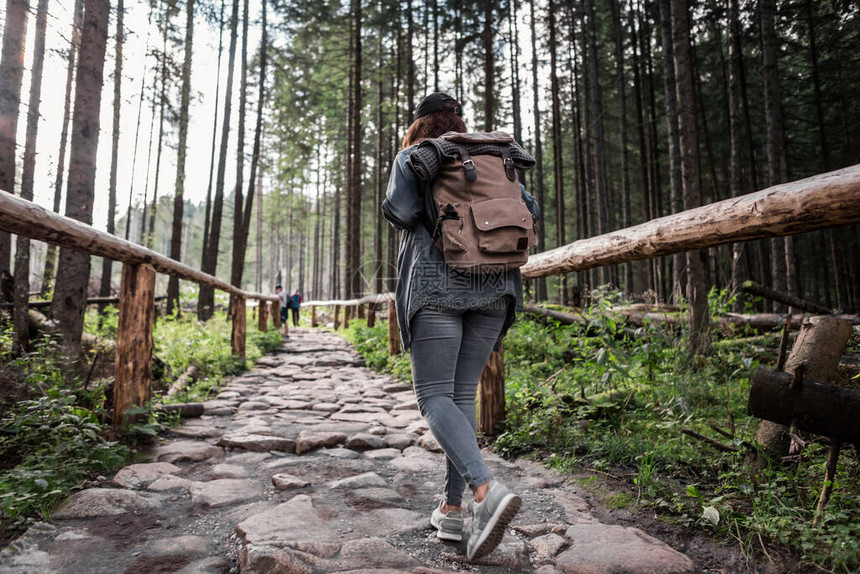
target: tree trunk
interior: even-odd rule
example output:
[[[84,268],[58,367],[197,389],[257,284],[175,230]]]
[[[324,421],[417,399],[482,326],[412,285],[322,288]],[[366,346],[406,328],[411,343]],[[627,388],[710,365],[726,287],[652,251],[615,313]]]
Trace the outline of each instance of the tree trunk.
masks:
[[[743,177],[741,161],[741,144],[742,128],[740,112],[741,97],[740,86],[740,58],[741,38],[740,27],[739,0],[730,0],[729,7],[729,89],[728,93],[729,109],[730,153],[730,197],[737,197],[743,194]],[[741,258],[743,254],[743,244],[735,242],[732,246],[732,268],[731,291],[737,294],[743,281],[743,267]],[[740,311],[739,300],[732,309],[736,312]]]
[[[240,62],[240,76],[239,99],[236,163],[236,178],[234,187],[232,256],[231,265],[231,284],[240,288],[244,262],[244,247],[241,240],[245,209],[243,188],[244,182],[245,150],[245,129],[247,102],[247,84],[248,56],[247,52],[249,21],[249,0],[243,0],[242,39]]]
[[[843,350],[851,333],[851,326],[848,322],[832,317],[820,316],[810,318],[804,321],[784,368],[785,373],[793,376],[798,368],[802,369],[802,378],[828,384],[836,374]],[[755,440],[764,447],[766,453],[772,457],[783,456],[788,453],[789,438],[788,427],[770,420],[765,420],[760,424]],[[749,400],[751,405],[759,402],[752,393]],[[777,397],[769,397],[770,401]]]
[[[611,0],[611,4],[613,16],[613,23],[615,31],[615,59],[617,87],[619,102],[619,129],[621,150],[620,150],[622,226],[624,228],[631,226],[630,186],[629,177],[629,152],[628,148],[626,86],[624,67],[624,32],[622,24],[620,0]],[[622,287],[625,293],[631,294],[633,286],[633,276],[631,263],[624,266],[623,283]]]
[[[530,6],[530,20],[532,59],[533,109],[535,169],[535,194],[539,205],[545,206],[545,199],[543,165],[543,153],[541,137],[540,101],[539,78],[539,70],[537,48],[535,13],[535,0],[529,0]],[[541,218],[537,223],[538,246],[536,251],[541,252],[546,250],[545,218]],[[547,296],[545,279],[539,279],[537,289],[537,301],[545,301]]]
[[[684,206],[687,210],[701,206],[701,198],[697,133],[695,112],[694,87],[690,40],[689,13],[686,0],[671,0],[672,31],[676,82],[676,92],[678,103],[679,128]],[[689,341],[691,354],[697,354],[705,352],[708,346],[708,326],[709,322],[705,265],[706,251],[692,251],[687,253],[687,289],[686,296],[691,308],[689,315]]]
[[[669,0],[659,0],[659,6],[661,29],[661,39],[663,50],[663,81],[668,143],[670,194],[671,213],[677,213],[683,210],[680,147],[678,132],[677,99],[676,95],[673,48],[672,43],[672,29]],[[683,254],[673,255],[671,301],[678,302],[683,294],[684,272],[686,265],[686,260]]]
[[[362,109],[361,85],[362,73],[362,9],[360,0],[352,0],[352,10],[354,42],[352,74],[352,81],[350,138],[352,142],[350,157],[348,163],[349,174],[348,178],[349,184],[347,191],[347,264],[346,273],[348,280],[347,298],[355,297],[363,288],[360,274],[358,272],[361,260],[361,230],[362,172],[361,149],[362,127],[361,119]]]
[[[262,34],[260,52],[260,70],[258,100],[257,105],[255,131],[252,153],[250,174],[248,182],[248,192],[242,212],[242,218],[234,224],[239,227],[238,235],[234,229],[234,259],[233,263],[234,283],[241,286],[251,223],[251,218],[256,192],[257,173],[259,168],[261,144],[263,128],[263,109],[265,101],[265,83],[268,52],[267,13],[267,2],[264,0],[262,7]]]
[[[168,81],[167,50],[168,32],[170,28],[170,14],[169,7],[164,1],[164,14],[162,48],[161,91],[159,101],[159,131],[157,147],[152,204],[148,221],[148,229],[145,235],[144,245],[152,250],[154,244],[155,228],[155,223],[157,219],[159,190],[160,186],[160,169],[164,146],[165,118],[168,96]]]
[[[494,4],[493,0],[483,0],[482,6],[484,12],[482,38],[484,74],[483,90],[484,100],[483,104],[484,120],[484,130],[488,132],[494,130],[495,118],[495,61],[493,45],[493,28]]]
[[[511,79],[512,101],[513,137],[518,142],[522,143],[522,123],[521,100],[520,95],[521,85],[519,73],[520,63],[520,53],[517,12],[518,14],[518,0],[512,0],[509,7],[508,19],[510,46]]]
[[[212,195],[213,177],[215,166],[215,154],[217,141],[218,121],[218,114],[220,90],[220,74],[221,60],[223,49],[223,19],[225,4],[225,0],[221,0],[221,6],[219,16],[219,39],[218,56],[216,68],[217,76],[216,82],[215,103],[215,111],[213,121],[211,150],[210,151],[210,163],[208,173],[208,181],[205,205],[203,236],[201,256],[201,262],[208,250],[208,244],[210,232],[210,221],[212,206]]]
[[[555,6],[549,1],[548,10],[549,44],[552,111],[553,160],[554,174],[554,184],[556,215],[556,234],[557,246],[566,244],[565,227],[565,212],[563,166],[561,114],[561,108],[557,67]],[[559,303],[567,304],[567,276],[563,274],[560,278]]]
[[[17,145],[17,130],[24,66],[24,49],[26,41],[27,23],[30,5],[29,0],[6,0],[6,14],[0,61],[0,190],[15,193]],[[6,232],[0,232],[0,269],[10,270],[11,246],[11,236]]]
[[[71,116],[71,98],[77,53],[80,42],[80,32],[83,16],[83,0],[75,0],[73,21],[67,61],[67,73],[65,90],[63,118],[62,123],[54,189],[53,211],[59,213],[61,208],[62,190],[65,162],[65,157],[68,140],[68,128]],[[40,292],[40,297],[45,298],[53,288],[56,261],[57,247],[51,244],[47,248]]]
[[[184,207],[185,169],[187,149],[187,139],[189,118],[191,70],[192,62],[193,34],[194,0],[186,0],[186,29],[185,48],[183,65],[179,125],[179,137],[177,155],[177,166],[173,207],[173,215],[170,252],[170,257],[178,262],[181,258]],[[175,309],[179,315],[179,281],[177,277],[171,276],[168,281],[167,296],[167,314],[172,314]]]
[[[41,92],[41,87],[45,48],[45,36],[47,21],[48,0],[39,0],[36,18],[36,29],[27,119],[24,159],[22,174],[21,198],[32,201],[35,170],[35,162]],[[29,311],[30,239],[19,235],[16,240],[14,299],[13,321],[14,325],[13,350],[26,352],[29,347]]]
[[[121,95],[123,56],[124,28],[123,22],[124,12],[124,0],[118,0],[116,10],[116,40],[114,78],[112,141],[107,223],[107,232],[115,235],[115,224],[117,197],[117,180],[121,109],[122,102]],[[105,298],[111,294],[112,272],[113,260],[105,258],[102,263],[102,271],[99,295]]]
[[[374,207],[375,230],[374,241],[374,267],[380,270],[374,274],[375,283],[373,288],[376,293],[381,293],[383,289],[383,272],[384,266],[383,239],[384,233],[383,218],[379,216],[384,198],[384,173],[383,144],[385,140],[383,127],[384,117],[383,111],[384,97],[384,88],[383,38],[385,31],[381,20],[377,33],[378,37],[377,48],[378,53],[377,74],[377,98],[376,121],[377,127],[375,184]],[[435,78],[435,91],[439,91],[438,66],[438,16],[436,12],[437,4],[434,0],[434,56],[436,73]],[[380,11],[382,6],[380,1]]]
[[[227,83],[225,88],[224,117],[222,128],[219,161],[216,182],[216,189],[213,203],[211,227],[207,244],[207,250],[203,253],[202,262],[202,272],[215,276],[217,267],[218,251],[220,239],[225,177],[227,148],[231,117],[233,75],[237,38],[239,0],[234,0],[231,18],[230,40]],[[214,290],[210,288],[201,286],[198,298],[198,319],[207,321],[212,315],[214,308]]]
[[[768,165],[768,185],[775,185],[787,181],[787,168],[785,150],[784,127],[779,83],[777,41],[774,22],[775,16],[775,0],[763,0],[759,3],[762,39],[762,58]],[[771,259],[772,285],[775,290],[786,291],[790,289],[787,278],[788,269],[785,262],[791,253],[786,251],[787,243],[782,239],[773,239],[771,243]],[[775,306],[776,310],[785,308],[781,306]]]
[[[85,7],[80,56],[78,63],[66,208],[64,215],[90,225],[92,221],[101,100],[109,11],[109,0],[85,0]],[[63,247],[60,252],[56,286],[52,303],[52,316],[58,323],[64,337],[68,356],[75,357],[79,355],[90,267],[90,258],[88,254]]]

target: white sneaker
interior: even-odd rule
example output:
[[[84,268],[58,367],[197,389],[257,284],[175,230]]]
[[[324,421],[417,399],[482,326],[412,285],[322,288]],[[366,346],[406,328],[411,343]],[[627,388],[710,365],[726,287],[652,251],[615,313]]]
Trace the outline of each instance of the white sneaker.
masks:
[[[470,526],[467,547],[467,558],[470,560],[484,556],[493,551],[503,539],[506,529],[520,508],[522,501],[520,497],[512,493],[503,485],[495,481],[491,481],[486,497],[481,503],[473,502],[471,508],[472,520]]]
[[[437,529],[437,538],[444,540],[457,541],[461,541],[464,523],[461,513],[455,511],[451,511],[445,514],[441,511],[441,505],[435,508],[431,515],[431,525]]]

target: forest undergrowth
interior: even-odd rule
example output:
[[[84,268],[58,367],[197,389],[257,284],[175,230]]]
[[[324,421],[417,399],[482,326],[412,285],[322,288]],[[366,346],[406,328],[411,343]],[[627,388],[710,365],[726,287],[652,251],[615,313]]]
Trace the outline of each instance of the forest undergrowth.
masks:
[[[807,447],[789,462],[773,461],[756,473],[748,466],[760,420],[746,414],[750,379],[756,368],[774,368],[780,333],[712,333],[712,351],[705,356],[688,356],[685,334],[652,323],[634,330],[614,320],[608,308],[621,302],[616,294],[606,293],[585,312],[587,324],[565,325],[533,315],[521,315],[504,340],[507,421],[492,446],[502,456],[535,458],[560,472],[578,476],[579,485],[599,494],[598,479],[608,477],[624,485],[602,501],[611,508],[649,514],[666,523],[710,535],[721,544],[736,545],[746,557],[759,561],[788,548],[802,571],[822,569],[839,573],[857,572],[860,566],[860,463],[855,447],[844,451],[839,461],[833,493],[819,526],[811,524],[823,482],[828,443],[823,437],[807,436]],[[345,334],[366,358],[368,365],[408,381],[411,377],[408,355],[387,358],[387,333],[383,324],[369,329],[363,321],[355,321]],[[737,452],[724,452],[684,433],[684,429],[714,438]],[[718,313],[726,304],[724,294],[712,292],[711,311]],[[860,387],[858,376],[847,374],[840,383]],[[857,351],[860,342],[855,335],[850,348]]]
[[[79,365],[69,365],[61,354],[59,339],[43,335],[30,353],[17,357],[11,356],[11,326],[4,327],[0,333],[0,548],[35,521],[48,519],[57,506],[70,492],[87,487],[100,475],[107,475],[133,460],[139,448],[150,444],[161,430],[178,422],[178,417],[161,414],[147,406],[132,410],[143,417],[117,433],[110,425],[110,404],[113,356],[111,350],[117,327],[116,309],[108,308],[101,317],[94,311],[87,312],[84,330],[100,342],[89,350]],[[236,374],[282,342],[282,335],[275,329],[264,334],[249,328],[245,361],[231,355],[230,325],[221,312],[205,323],[198,322],[193,312],[187,312],[180,317],[160,317],[154,327],[153,398],[151,402],[187,402],[204,400],[220,386],[225,377]],[[191,365],[198,366],[199,376],[195,383],[167,400],[163,395],[171,383]]]

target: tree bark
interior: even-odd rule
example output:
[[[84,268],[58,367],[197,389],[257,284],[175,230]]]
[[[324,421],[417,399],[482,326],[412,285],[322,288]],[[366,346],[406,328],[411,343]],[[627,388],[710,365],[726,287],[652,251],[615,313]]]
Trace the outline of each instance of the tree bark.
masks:
[[[622,228],[631,226],[630,186],[629,175],[629,158],[627,124],[627,105],[624,50],[624,30],[622,24],[620,0],[611,0],[615,37],[615,53],[616,79],[619,102],[619,129],[621,150],[620,151]],[[632,294],[633,284],[632,264],[625,264],[623,272],[623,282],[622,286],[625,293]]]
[[[24,66],[24,47],[26,42],[27,22],[30,5],[29,0],[6,0],[6,15],[0,59],[0,189],[11,193],[15,192],[17,145],[17,130]],[[11,247],[11,238],[8,233],[0,232],[0,269],[10,269]]]
[[[701,206],[698,142],[695,111],[693,69],[692,65],[688,6],[686,0],[671,0],[672,32],[679,120],[678,121],[681,158],[683,192],[685,210]],[[705,261],[706,251],[689,251],[687,255],[687,288],[686,295],[691,307],[689,318],[689,344],[692,355],[706,352],[708,345],[708,327],[709,321]]]
[[[541,135],[539,74],[535,14],[535,0],[529,0],[530,10],[531,43],[532,55],[533,119],[534,129],[535,179],[535,194],[539,205],[545,206],[545,198],[543,164],[543,153]],[[546,251],[546,235],[544,218],[537,222],[538,247],[536,251],[541,252]],[[538,282],[537,289],[537,300],[544,301],[547,296],[545,279],[541,278]]]
[[[548,5],[548,15],[550,66],[552,113],[553,156],[555,201],[556,213],[556,235],[557,245],[564,245],[566,241],[565,228],[565,211],[562,140],[560,89],[557,70],[555,6],[551,0]],[[560,280],[559,303],[567,304],[567,275],[561,275]]]
[[[32,201],[35,170],[36,148],[41,97],[41,87],[45,48],[45,34],[47,23],[48,0],[39,0],[36,18],[36,29],[27,120],[24,157],[21,188],[21,198]],[[29,348],[29,311],[28,307],[30,284],[30,239],[19,235],[16,240],[13,324],[14,325],[13,350],[26,352]]]
[[[804,321],[785,366],[785,377],[796,376],[822,383],[829,383],[836,373],[843,351],[851,332],[851,323],[832,317],[821,316],[810,318]],[[753,394],[751,389],[750,406],[759,405],[756,409],[760,418],[765,418],[760,425],[756,435],[756,441],[763,446],[766,453],[772,457],[783,456],[788,453],[788,429],[783,418],[778,418],[769,408],[766,416],[760,404],[762,401],[755,397],[761,396],[766,398],[766,402],[771,402],[774,409],[779,411],[786,410],[789,415],[801,415],[803,411],[789,406],[793,404],[810,407],[818,401],[811,398],[818,391],[830,394],[828,390],[811,388],[812,395],[807,395],[805,401],[796,403],[777,391],[772,387],[768,387],[767,395]],[[836,420],[832,416],[836,414],[833,410],[828,410],[823,418],[827,420]],[[809,431],[818,432],[822,430],[817,423]],[[838,433],[830,434],[834,429],[826,431],[825,436],[838,437]],[[802,373],[796,373],[797,369],[802,369]]]
[[[484,69],[483,96],[484,130],[488,132],[494,130],[496,105],[495,100],[495,61],[493,45],[493,30],[494,4],[493,0],[483,0],[482,4],[483,12],[483,28],[481,36],[483,51],[483,63]]]
[[[109,2],[105,0],[85,0],[85,7],[80,57],[78,64],[66,208],[65,215],[89,225],[92,221],[101,100],[109,10]],[[56,286],[52,303],[52,314],[63,333],[68,356],[75,357],[79,355],[90,267],[90,258],[88,254],[63,248],[60,252]]]
[[[860,165],[766,189],[758,192],[685,211],[604,235],[579,241],[532,256],[521,270],[525,279],[587,269],[598,266],[653,258],[690,250],[765,237],[776,237],[840,225],[860,222],[860,205],[855,198],[860,189]],[[661,237],[659,242],[654,242],[654,237]]]
[[[117,195],[117,180],[121,109],[122,102],[121,93],[123,57],[124,27],[123,23],[124,11],[124,0],[118,0],[116,8],[116,24],[114,82],[113,116],[112,133],[111,164],[109,182],[109,188],[107,226],[107,233],[115,234],[115,226]],[[102,271],[99,295],[105,297],[111,295],[112,271],[113,261],[109,259],[103,259],[102,266]]]
[[[181,258],[184,209],[185,169],[186,163],[191,81],[191,73],[193,45],[194,11],[194,0],[186,0],[186,29],[185,48],[183,65],[179,125],[179,137],[177,155],[177,165],[173,206],[173,217],[170,250],[170,257],[178,262]],[[172,276],[168,279],[167,296],[167,312],[169,316],[175,310],[179,315],[179,278]]]
[[[361,119],[362,109],[362,92],[361,88],[362,70],[362,9],[360,0],[352,0],[352,12],[354,42],[353,47],[351,109],[350,117],[349,136],[352,143],[348,161],[347,216],[347,229],[346,248],[347,262],[346,273],[348,281],[347,297],[351,298],[360,293],[363,287],[360,275],[358,271],[361,261],[361,232],[362,172],[361,149],[362,127]]]
[[[222,126],[220,151],[217,175],[215,196],[213,201],[212,218],[207,248],[202,257],[202,272],[212,275],[216,274],[223,205],[227,149],[231,118],[233,74],[237,39],[238,16],[239,0],[234,0],[230,26],[230,45],[229,50],[227,84],[225,88],[224,119]],[[199,320],[208,320],[212,315],[214,308],[214,289],[202,286],[199,291],[197,312]]]
[[[120,425],[132,421],[136,417],[126,416],[126,411],[132,407],[144,405],[149,399],[151,394],[151,366],[153,346],[152,329],[154,314],[154,305],[155,271],[148,265],[125,264],[122,271],[120,305],[118,321],[116,351],[116,372],[113,396],[113,424]],[[87,43],[87,34],[85,29],[81,55],[83,62]],[[107,10],[105,10],[105,28],[107,24]],[[59,282],[58,289],[63,285]],[[92,0],[86,0],[88,5]]]
[[[240,62],[240,78],[237,140],[236,165],[236,178],[234,187],[232,256],[231,265],[231,284],[240,288],[244,262],[244,246],[242,240],[245,215],[244,194],[243,190],[245,162],[245,132],[247,101],[247,88],[248,56],[247,52],[249,21],[249,0],[243,0],[242,39]]]
[[[53,211],[59,214],[61,206],[63,178],[65,167],[65,158],[68,141],[68,128],[71,116],[72,91],[77,53],[80,42],[80,32],[83,16],[83,0],[75,0],[72,28],[67,60],[67,73],[65,90],[64,107],[54,189]],[[49,245],[46,253],[40,296],[47,297],[53,287],[56,262],[57,246]]]
[[[672,39],[672,29],[669,0],[659,0],[659,8],[661,28],[661,41],[664,52],[663,61],[663,80],[668,142],[669,178],[670,186],[670,201],[672,213],[677,213],[683,210],[680,147],[678,128],[677,102]],[[671,300],[675,302],[679,301],[684,291],[683,287],[685,276],[686,259],[683,254],[676,254],[673,258]]]
[[[504,373],[504,365],[503,352],[501,346],[499,350],[492,352],[485,367],[481,374],[478,391],[478,431],[485,436],[496,436],[506,419],[505,404]]]

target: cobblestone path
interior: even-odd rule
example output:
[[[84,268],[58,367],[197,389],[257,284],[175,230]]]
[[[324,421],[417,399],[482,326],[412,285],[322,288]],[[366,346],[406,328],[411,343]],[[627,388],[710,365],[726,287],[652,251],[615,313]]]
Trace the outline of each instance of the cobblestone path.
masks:
[[[443,455],[420,415],[410,387],[366,369],[351,347],[335,334],[319,330],[295,329],[277,352],[258,361],[253,370],[232,380],[205,406],[206,414],[177,428],[143,461],[127,467],[93,487],[76,493],[47,522],[36,525],[0,553],[0,573],[144,573],[294,573],[362,572],[427,574],[463,571],[490,573],[681,573],[697,571],[691,559],[637,529],[600,523],[565,478],[528,461],[506,461],[488,452],[485,457],[494,475],[523,497],[524,505],[498,549],[478,562],[466,562],[461,545],[438,541],[428,519],[438,501],[443,474]]]

